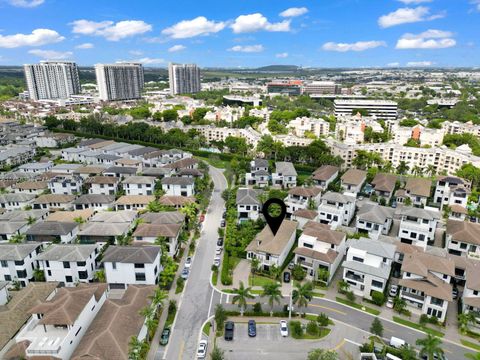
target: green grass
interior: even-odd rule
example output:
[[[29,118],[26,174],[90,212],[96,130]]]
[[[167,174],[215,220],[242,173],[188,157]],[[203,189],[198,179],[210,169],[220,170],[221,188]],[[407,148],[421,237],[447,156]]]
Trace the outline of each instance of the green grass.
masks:
[[[226,169],[229,163],[229,162],[214,158],[204,157],[198,156],[198,158],[205,161],[211,165],[217,168]],[[213,157],[216,157],[214,156],[216,155],[212,154]]]
[[[217,285],[218,279],[218,271],[213,271],[212,274],[212,281],[213,285]]]
[[[184,288],[184,282],[181,282],[180,285],[177,285],[175,290],[175,294],[178,294],[182,292]]]
[[[165,324],[164,328],[170,327],[172,325],[175,318],[176,313],[177,311],[174,312],[169,314],[168,314]]]
[[[316,340],[321,339],[327,336],[331,331],[331,329],[327,328],[320,328],[319,334],[317,335],[311,335],[305,332],[304,332],[302,336],[299,337],[294,334],[290,331],[291,336],[295,339],[308,340]]]
[[[257,275],[253,276],[249,276],[249,286],[263,286],[272,283],[276,283],[276,281],[272,279],[265,277]]]
[[[373,315],[378,316],[380,313],[381,312],[377,310],[354,302],[348,301],[350,300],[346,299],[340,297],[336,297],[336,301],[345,305],[353,307],[359,310],[361,310],[369,313]]]
[[[255,289],[253,289],[252,288],[251,293],[255,295],[259,295],[263,293],[263,290],[257,289],[259,290]]]
[[[463,345],[470,348],[480,352],[480,345],[463,339],[460,340],[462,344]]]
[[[313,291],[312,294],[314,297],[318,297],[322,298],[326,295],[325,294],[318,292]]]
[[[209,320],[204,326],[202,330],[203,333],[207,336],[211,335],[210,334],[211,326],[211,324]]]
[[[393,321],[400,324],[413,328],[438,337],[443,337],[445,334],[437,330],[429,328],[423,325],[401,318],[397,316],[393,316]]]

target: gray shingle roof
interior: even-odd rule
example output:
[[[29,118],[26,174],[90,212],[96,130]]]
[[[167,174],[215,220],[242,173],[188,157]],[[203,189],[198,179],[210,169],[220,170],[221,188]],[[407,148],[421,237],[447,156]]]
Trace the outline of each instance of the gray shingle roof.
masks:
[[[37,243],[30,244],[0,244],[0,260],[13,261],[18,261],[22,260],[28,256],[32,252],[36,249],[42,245]]]
[[[297,173],[292,163],[290,162],[276,162],[276,173],[279,173],[283,175],[284,176],[297,176]]]
[[[162,185],[193,185],[195,180],[193,178],[181,177],[166,177],[161,180]]]
[[[132,263],[153,263],[160,251],[160,246],[143,246],[139,247],[131,246],[110,246],[106,251],[103,258],[102,262],[109,262]]]
[[[420,208],[404,206],[396,209],[396,214],[403,216],[409,216],[416,217],[418,218],[431,220],[436,219],[440,219],[440,215],[438,212],[434,212]]]
[[[259,195],[263,194],[263,191],[254,189],[242,188],[241,188],[237,190],[236,197],[236,204],[239,205],[260,205],[261,203],[259,199]]]
[[[66,235],[78,227],[78,224],[74,222],[59,222],[54,221],[50,222],[45,222],[33,224],[26,232],[27,235]]]
[[[82,195],[73,202],[75,205],[86,204],[110,204],[114,202],[115,200],[115,196],[111,195],[95,194],[85,194],[83,195]]]
[[[376,204],[371,204],[369,203],[362,206],[359,210],[357,214],[358,219],[364,220],[378,224],[384,224],[388,218],[394,219],[393,218],[395,210],[392,208],[387,207]]]
[[[59,244],[55,244],[50,246],[47,250],[40,254],[37,259],[39,260],[58,261],[70,261],[68,262],[84,261],[88,259],[92,253],[94,253],[97,245],[89,245]]]
[[[323,195],[321,199],[324,200],[334,202],[342,203],[355,202],[356,198],[354,197],[335,192],[328,192]]]
[[[365,251],[370,254],[386,258],[393,259],[396,249],[395,245],[371,239],[362,238],[357,240],[349,240],[348,245],[353,248]]]

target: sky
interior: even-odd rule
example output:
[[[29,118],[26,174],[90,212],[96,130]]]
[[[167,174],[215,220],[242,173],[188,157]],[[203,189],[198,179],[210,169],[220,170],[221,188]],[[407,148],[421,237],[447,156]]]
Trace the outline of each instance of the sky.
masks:
[[[45,60],[74,60],[81,66],[122,61],[141,61],[145,66],[164,67],[170,62],[196,63],[202,67],[255,67],[276,64],[296,65],[306,67],[476,67],[480,65],[480,0],[229,0],[140,0],[134,1],[114,0],[0,0],[0,65],[20,65]]]

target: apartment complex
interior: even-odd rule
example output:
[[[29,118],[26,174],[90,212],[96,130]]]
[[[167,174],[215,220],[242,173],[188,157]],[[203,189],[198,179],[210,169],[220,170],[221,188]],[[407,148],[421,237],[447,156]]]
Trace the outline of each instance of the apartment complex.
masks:
[[[386,120],[395,120],[398,114],[398,110],[397,103],[392,101],[378,100],[366,100],[362,99],[348,100],[338,99],[334,101],[335,113],[335,117],[351,115],[355,110],[363,110],[367,111],[370,116],[374,115],[378,118]]]
[[[100,100],[106,101],[125,100],[131,100],[140,99],[144,84],[144,74],[142,64],[136,63],[118,63],[116,64],[96,64],[95,67],[96,76]]]
[[[200,70],[196,64],[179,64],[169,63],[169,77],[170,91],[172,95],[180,94],[195,93],[200,91],[201,89]]]

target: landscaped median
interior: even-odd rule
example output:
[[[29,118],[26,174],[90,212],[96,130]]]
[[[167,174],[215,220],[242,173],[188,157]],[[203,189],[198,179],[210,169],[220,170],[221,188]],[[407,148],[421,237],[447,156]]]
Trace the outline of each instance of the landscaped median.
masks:
[[[476,343],[471,342],[467,340],[461,339],[460,341],[462,345],[463,345],[479,352],[480,352],[480,345]]]
[[[378,316],[381,312],[378,310],[365,306],[366,305],[356,303],[344,298],[338,297],[336,297],[336,301],[342,304],[364,311],[373,315]]]
[[[397,316],[393,316],[393,321],[399,324],[405,325],[405,326],[436,336],[441,338],[445,334],[439,331],[411,321],[401,318]]]

